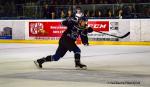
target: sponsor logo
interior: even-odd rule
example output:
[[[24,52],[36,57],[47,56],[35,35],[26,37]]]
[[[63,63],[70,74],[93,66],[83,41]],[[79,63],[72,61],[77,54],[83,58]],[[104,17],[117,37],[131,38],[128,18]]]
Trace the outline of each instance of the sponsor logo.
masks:
[[[93,28],[94,30],[99,31],[109,31],[109,21],[89,21],[88,24],[88,26]]]
[[[45,32],[43,23],[37,22],[35,23],[30,23],[29,26],[30,30],[29,28],[31,34],[35,34],[44,33]]]
[[[110,22],[110,30],[119,30],[119,23],[117,22]]]

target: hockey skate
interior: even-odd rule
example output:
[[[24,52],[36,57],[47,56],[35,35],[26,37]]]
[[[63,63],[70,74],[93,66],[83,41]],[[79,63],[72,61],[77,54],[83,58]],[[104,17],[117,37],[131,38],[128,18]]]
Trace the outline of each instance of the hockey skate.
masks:
[[[76,63],[75,66],[76,69],[79,70],[86,70],[87,68],[87,66],[83,64],[79,63]]]
[[[44,58],[40,59],[39,59],[35,61],[34,62],[37,68],[42,68],[42,64],[44,63],[44,59],[43,61]]]
[[[48,62],[52,61],[52,56],[50,55],[51,56],[44,57],[35,61],[34,62],[37,67],[38,68],[42,68],[42,65],[44,62]]]

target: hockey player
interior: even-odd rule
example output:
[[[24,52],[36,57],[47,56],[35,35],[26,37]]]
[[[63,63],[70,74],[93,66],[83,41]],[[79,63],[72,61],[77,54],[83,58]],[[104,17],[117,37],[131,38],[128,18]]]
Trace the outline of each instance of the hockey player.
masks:
[[[79,35],[81,38],[82,42],[84,45],[88,44],[88,41],[87,34],[93,32],[93,29],[91,27],[87,27],[86,21],[87,22],[86,18],[82,17],[77,21],[70,17],[67,17],[69,18],[65,18],[67,19],[61,23],[65,26],[67,26],[67,28],[62,35],[59,41],[59,45],[54,55],[50,55],[46,57],[44,57],[35,61],[34,62],[38,68],[42,68],[42,64],[45,62],[57,61],[65,55],[67,51],[71,51],[69,52],[73,51],[74,53],[75,63],[75,67],[81,69],[86,69],[87,67],[87,66],[81,63],[80,59],[81,55],[80,56],[81,51],[79,47],[77,46],[75,42]]]

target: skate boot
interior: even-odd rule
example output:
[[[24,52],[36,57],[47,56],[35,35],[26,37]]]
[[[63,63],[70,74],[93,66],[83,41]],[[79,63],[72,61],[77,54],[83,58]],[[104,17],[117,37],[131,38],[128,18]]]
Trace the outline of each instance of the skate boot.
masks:
[[[80,58],[80,53],[75,53],[75,68],[78,69],[82,69],[80,70],[84,69],[83,70],[87,69],[87,66],[81,63]]]
[[[43,66],[42,65],[44,62],[51,61],[51,56],[47,56],[46,58],[44,57],[35,61],[34,62],[37,67],[38,68],[42,68]]]
[[[75,65],[76,69],[80,69],[78,70],[82,69],[80,70],[86,70],[87,68],[87,66],[81,63],[76,63]]]

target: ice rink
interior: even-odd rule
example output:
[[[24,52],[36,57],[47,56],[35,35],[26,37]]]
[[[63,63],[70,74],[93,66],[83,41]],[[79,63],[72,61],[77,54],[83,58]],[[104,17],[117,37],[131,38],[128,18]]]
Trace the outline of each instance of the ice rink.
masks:
[[[76,70],[74,66],[74,62],[73,53],[67,52],[67,53],[60,61],[56,62],[50,62],[44,63],[43,67],[45,68],[41,69],[37,69],[34,64],[33,61],[39,58],[46,56],[50,54],[54,54],[57,47],[57,45],[41,44],[0,44],[0,87],[150,87],[150,46],[132,46],[102,45],[96,46],[92,45],[87,47],[80,45],[79,47],[81,48],[82,54],[82,63],[86,64],[89,68],[86,70]]]

